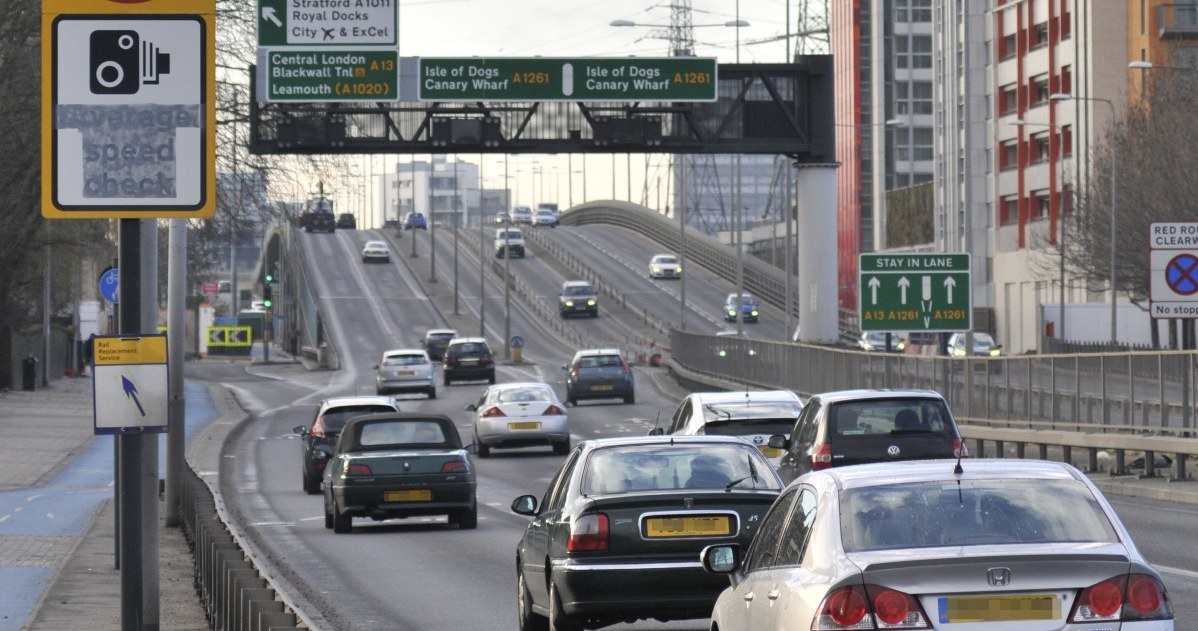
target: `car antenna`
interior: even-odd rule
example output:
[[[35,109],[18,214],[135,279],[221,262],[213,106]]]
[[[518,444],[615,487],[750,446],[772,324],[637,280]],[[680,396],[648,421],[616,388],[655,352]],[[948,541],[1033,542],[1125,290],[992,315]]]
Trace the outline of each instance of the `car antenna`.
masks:
[[[963,474],[963,469],[961,465],[961,455],[959,454],[953,471],[955,476],[958,487],[958,497],[960,506],[964,507],[963,495],[960,476]]]
[[[654,431],[658,429],[660,421],[660,410],[658,410],[657,413],[654,426]]]

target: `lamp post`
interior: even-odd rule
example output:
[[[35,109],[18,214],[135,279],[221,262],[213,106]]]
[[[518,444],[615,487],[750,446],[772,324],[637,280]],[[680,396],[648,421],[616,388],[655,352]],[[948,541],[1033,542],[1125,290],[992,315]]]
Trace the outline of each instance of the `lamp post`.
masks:
[[[1057,335],[1061,342],[1065,342],[1065,328],[1066,318],[1065,314],[1066,300],[1066,275],[1065,216],[1063,209],[1059,214],[1058,224],[1059,272],[1059,328]],[[1038,126],[1047,127],[1060,131],[1062,126],[1051,123],[1032,123],[1019,119],[1014,119],[1009,122],[1012,126],[1022,127],[1027,126]]]
[[[1049,95],[1049,100],[1054,101],[1079,100],[1104,102],[1110,109],[1109,135],[1111,155],[1110,178],[1110,258],[1109,281],[1111,288],[1110,314],[1111,326],[1111,344],[1117,344],[1117,310],[1116,287],[1116,217],[1117,205],[1116,162],[1117,141],[1114,136],[1115,114],[1114,103],[1109,99],[1098,97],[1088,97],[1078,96],[1066,93],[1057,93]]]

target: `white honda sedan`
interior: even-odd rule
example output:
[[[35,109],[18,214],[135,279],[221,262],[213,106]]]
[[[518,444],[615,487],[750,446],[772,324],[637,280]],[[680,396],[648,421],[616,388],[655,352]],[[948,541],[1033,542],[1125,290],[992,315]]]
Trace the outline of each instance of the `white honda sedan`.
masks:
[[[570,436],[566,407],[558,398],[552,387],[541,382],[517,382],[493,385],[487,388],[477,402],[467,405],[465,409],[474,412],[474,439],[480,457],[488,457],[492,448],[509,448],[542,445],[551,445],[555,454],[566,454],[570,449]]]

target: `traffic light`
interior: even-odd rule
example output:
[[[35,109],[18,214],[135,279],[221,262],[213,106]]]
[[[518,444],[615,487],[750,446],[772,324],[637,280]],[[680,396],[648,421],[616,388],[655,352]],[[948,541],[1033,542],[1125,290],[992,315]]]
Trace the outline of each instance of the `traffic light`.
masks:
[[[268,275],[263,286],[263,305],[265,309],[269,309],[273,306],[272,297],[271,276]]]

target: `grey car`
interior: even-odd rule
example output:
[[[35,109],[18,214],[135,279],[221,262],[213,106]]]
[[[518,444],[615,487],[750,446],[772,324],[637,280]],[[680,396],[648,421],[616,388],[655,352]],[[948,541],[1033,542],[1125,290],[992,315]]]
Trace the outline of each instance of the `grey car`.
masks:
[[[563,282],[559,297],[559,315],[564,318],[575,315],[583,315],[593,317],[598,317],[598,297],[593,287],[589,282],[580,280]]]
[[[572,406],[584,399],[622,398],[625,404],[635,403],[635,384],[634,373],[618,349],[588,349],[577,351],[570,364],[562,367],[567,371],[566,390],[566,399]]]
[[[764,517],[751,544],[743,549],[733,541],[709,546],[700,554],[704,569],[732,578],[713,608],[710,628],[731,631],[758,629],[809,631],[813,629],[1106,629],[1168,631],[1174,629],[1174,614],[1160,573],[1141,555],[1121,520],[1093,482],[1070,464],[1045,461],[992,459],[960,460],[946,459],[833,468],[806,474],[787,487]]]

